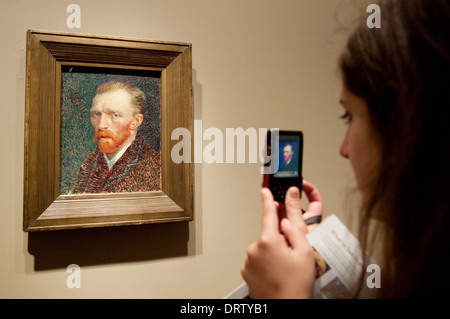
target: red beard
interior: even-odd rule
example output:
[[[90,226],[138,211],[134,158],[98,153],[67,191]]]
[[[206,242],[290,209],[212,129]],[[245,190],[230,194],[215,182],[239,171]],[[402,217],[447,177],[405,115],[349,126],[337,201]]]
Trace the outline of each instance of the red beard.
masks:
[[[95,133],[93,137],[93,141],[94,140],[98,139],[98,145],[99,149],[102,153],[111,154],[115,153],[124,143],[131,135],[131,130],[127,130],[120,136],[111,131],[107,130],[100,130]]]

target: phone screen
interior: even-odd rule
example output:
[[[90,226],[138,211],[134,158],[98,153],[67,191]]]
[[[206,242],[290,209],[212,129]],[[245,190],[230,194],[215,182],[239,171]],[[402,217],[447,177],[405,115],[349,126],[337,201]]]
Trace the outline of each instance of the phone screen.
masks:
[[[278,172],[275,173],[273,177],[276,178],[286,178],[299,177],[301,170],[301,163],[300,159],[302,158],[300,143],[300,136],[296,135],[279,135],[279,167]]]

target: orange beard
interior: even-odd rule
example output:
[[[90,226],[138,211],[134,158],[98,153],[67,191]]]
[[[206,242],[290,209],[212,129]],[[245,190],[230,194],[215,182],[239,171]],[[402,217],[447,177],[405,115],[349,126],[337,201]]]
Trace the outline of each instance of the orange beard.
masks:
[[[131,130],[125,130],[121,136],[118,135],[113,132],[108,130],[98,131],[94,134],[93,139],[94,140],[98,139],[98,145],[100,152],[108,154],[112,154],[118,151],[118,150],[131,135],[132,134]]]

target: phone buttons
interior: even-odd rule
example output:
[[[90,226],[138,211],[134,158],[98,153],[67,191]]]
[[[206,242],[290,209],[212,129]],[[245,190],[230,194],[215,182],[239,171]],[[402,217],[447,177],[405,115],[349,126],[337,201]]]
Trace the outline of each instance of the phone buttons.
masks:
[[[284,187],[280,185],[276,185],[273,189],[273,195],[275,200],[281,203],[284,203],[285,196],[286,190],[285,192],[285,187]]]

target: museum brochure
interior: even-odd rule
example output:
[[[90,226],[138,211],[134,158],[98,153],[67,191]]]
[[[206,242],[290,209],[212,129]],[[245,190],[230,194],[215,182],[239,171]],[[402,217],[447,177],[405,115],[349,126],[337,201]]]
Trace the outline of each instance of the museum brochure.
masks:
[[[314,250],[316,259],[316,277],[313,298],[318,299],[341,299],[352,298],[355,290],[358,286],[361,273],[363,269],[363,260],[359,242],[357,239],[339,219],[334,215],[330,215],[313,231],[306,236]],[[224,299],[243,299],[248,298],[249,293],[247,285],[243,283],[227,295]],[[375,289],[367,286],[364,282],[358,297],[363,298],[371,298],[375,297]],[[374,264],[373,258],[366,255],[366,264]]]

